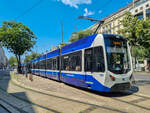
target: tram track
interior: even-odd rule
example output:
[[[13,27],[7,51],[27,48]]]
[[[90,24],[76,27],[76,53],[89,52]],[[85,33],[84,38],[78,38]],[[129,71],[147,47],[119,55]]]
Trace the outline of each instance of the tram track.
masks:
[[[148,99],[141,97],[143,98],[131,101],[127,101],[116,98],[111,98],[111,99],[121,102],[134,106],[135,106],[142,109],[150,111],[150,108],[146,107],[136,104],[137,103],[140,101],[140,102],[143,101],[147,100]]]
[[[26,90],[30,90],[30,91],[38,93],[49,96],[62,99],[69,101],[78,103],[88,105],[90,106],[90,109],[92,107],[96,109],[99,108],[100,108],[112,111],[120,113],[128,113],[123,111],[113,108],[109,107],[104,106],[106,105],[101,105],[101,106],[96,104],[92,104],[88,102],[84,102],[79,100],[76,100],[72,99],[59,96],[58,96],[51,94],[44,93],[33,89],[22,87],[24,86],[20,86],[12,81],[11,81],[13,84],[17,86]],[[46,107],[45,108],[46,110]]]
[[[16,86],[24,89],[27,90],[38,93],[49,96],[56,98],[64,99],[65,100],[78,103],[88,105],[90,106],[88,109],[83,111],[82,113],[86,113],[88,110],[88,113],[89,113],[94,109],[92,108],[97,109],[99,108],[108,110],[117,112],[122,113],[127,113],[123,110],[121,110],[117,108],[105,105],[103,105],[91,104],[91,103],[78,100],[76,100],[68,98],[55,95],[51,94],[49,94],[42,92],[32,89],[21,86],[17,84],[12,80],[11,79],[11,83]],[[142,109],[147,110],[148,110],[149,112],[150,108],[139,105],[138,105],[133,101],[129,102],[131,101],[126,101],[119,99],[121,98],[113,97],[109,97],[108,95],[104,95],[101,93],[96,93],[92,91],[85,92],[88,90],[85,91],[85,90],[86,89],[82,90],[79,88],[81,91],[82,92],[78,91],[81,93],[81,92],[86,95],[91,96],[94,98],[96,97],[92,94],[95,93],[96,95],[103,96],[108,97],[108,98],[113,100],[116,101],[128,104],[133,106],[138,107]],[[150,97],[143,96],[136,94],[132,93],[134,94],[130,94],[138,97],[144,98],[143,101],[146,100],[150,99]],[[47,109],[48,110],[45,106],[44,109]],[[21,99],[24,101],[26,100]],[[13,94],[12,96],[14,96]],[[32,104],[31,102],[30,104]],[[142,99],[141,100],[142,102]]]
[[[100,94],[100,96],[105,96],[106,98],[106,96],[111,99],[116,101],[125,103],[133,106],[138,107],[142,109],[147,110],[148,110],[149,112],[150,108],[139,105],[136,104],[131,101],[131,102],[126,101],[119,99],[116,97],[109,97],[107,93],[105,93],[105,94],[93,91],[87,89],[83,89],[82,87],[82,93],[86,95],[91,96],[94,98],[96,98],[92,95],[87,93],[89,93],[89,92],[92,93],[93,95],[93,92],[98,95]],[[71,99],[63,97],[61,97],[54,95],[50,95],[46,93],[43,93],[42,91],[42,95],[43,94],[59,98],[70,101],[79,103],[87,105],[91,105],[89,106],[96,108],[94,109],[100,108],[112,111],[114,111],[122,113],[127,113],[125,111],[119,110],[115,108],[109,107],[108,107],[105,105],[100,106],[96,104],[93,104],[81,101]],[[142,100],[146,99],[144,100],[150,99],[150,97],[142,96],[137,94],[132,93],[132,94],[129,95],[133,95],[138,97],[145,98]],[[77,88],[81,90],[81,88],[77,87],[75,88]],[[75,87],[71,85],[70,85],[68,86]],[[37,92],[39,93],[41,93],[41,92]],[[126,95],[128,95],[127,92]],[[18,86],[17,83],[16,85]],[[80,90],[79,92],[81,93]],[[84,92],[87,91],[88,91],[88,92]],[[36,92],[38,91],[34,91]],[[83,113],[85,113],[84,111]]]
[[[128,113],[114,108],[108,107],[104,105],[100,105],[94,104],[87,102],[82,101],[74,99],[63,97],[55,95],[42,92],[39,91],[34,89],[33,87],[33,89],[26,87],[22,86],[18,84],[14,81],[11,79],[10,82],[11,83],[15,86],[16,86],[25,90],[26,90],[37,93],[44,95],[50,96],[52,97],[61,99],[69,101],[78,103],[80,104],[89,105],[89,108],[82,111],[80,112],[82,113],[86,113],[88,110],[88,113],[90,113],[92,110],[100,108],[101,109],[103,109],[116,112],[119,113]],[[57,111],[44,106],[34,102],[27,100],[12,93],[10,93],[8,94],[22,101],[29,103],[29,104],[37,106],[42,108],[43,109],[54,112],[55,113],[61,113]],[[7,93],[7,90],[2,87],[0,87],[0,91],[1,90]],[[2,78],[1,80],[3,80]]]
[[[86,95],[91,96],[94,98],[96,97],[93,95],[92,94],[93,93],[97,95],[107,97],[111,99],[116,101],[125,103],[133,106],[138,107],[142,109],[150,111],[150,108],[139,105],[137,103],[145,101],[150,100],[150,97],[144,96],[138,94],[132,93],[134,92],[130,92],[126,93],[128,92],[124,92],[118,95],[122,96],[120,95],[125,96],[129,95],[139,97],[141,97],[134,100],[130,101],[121,100],[123,99],[117,97],[120,97],[118,96],[114,97],[110,94],[104,93],[100,93],[96,91],[87,90],[89,91],[87,92],[91,93],[89,95],[88,93],[83,91],[84,90],[88,91],[86,90],[88,89],[83,89],[82,91],[82,93]]]

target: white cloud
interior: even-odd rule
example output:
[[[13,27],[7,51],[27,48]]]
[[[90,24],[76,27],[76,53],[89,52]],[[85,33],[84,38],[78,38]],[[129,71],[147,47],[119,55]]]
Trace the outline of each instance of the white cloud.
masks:
[[[102,12],[102,10],[99,10],[98,13],[101,14]]]
[[[60,1],[66,5],[70,5],[71,7],[78,8],[78,5],[81,4],[91,4],[92,2],[92,0],[56,0],[59,2]]]
[[[88,9],[86,7],[84,10],[84,16],[94,15],[96,13],[93,11],[88,11]]]

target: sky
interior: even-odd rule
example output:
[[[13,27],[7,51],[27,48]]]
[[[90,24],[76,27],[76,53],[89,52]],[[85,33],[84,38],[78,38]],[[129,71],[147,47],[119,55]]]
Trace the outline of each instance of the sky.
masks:
[[[33,51],[40,53],[44,53],[46,50],[50,50],[51,47],[56,46],[61,43],[61,23],[63,23],[63,32],[64,42],[68,42],[72,33],[73,32],[83,30],[89,27],[95,23],[90,21],[81,19],[76,19],[80,16],[87,16],[98,19],[102,19],[108,16],[114,12],[115,12],[121,8],[126,6],[129,3],[133,1],[131,0],[0,0],[0,25],[1,27],[3,21],[10,21],[15,20],[18,22],[22,22],[23,24],[28,26],[34,33],[37,37],[36,44],[32,50]],[[4,49],[7,57],[13,56],[13,54],[8,51],[9,50]]]

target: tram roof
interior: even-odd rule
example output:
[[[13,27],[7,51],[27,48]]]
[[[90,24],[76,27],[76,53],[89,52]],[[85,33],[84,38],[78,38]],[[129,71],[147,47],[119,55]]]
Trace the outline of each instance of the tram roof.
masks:
[[[126,39],[120,35],[114,34],[102,34],[104,38],[115,38],[122,39]]]
[[[79,50],[85,48],[90,47],[92,43],[97,35],[98,34],[96,34],[86,37],[74,42],[63,47],[62,48],[61,53],[63,54],[61,55],[68,53]]]

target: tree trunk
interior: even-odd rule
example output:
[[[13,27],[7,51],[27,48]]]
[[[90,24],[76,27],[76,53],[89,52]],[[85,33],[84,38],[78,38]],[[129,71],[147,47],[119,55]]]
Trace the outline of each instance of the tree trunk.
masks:
[[[20,55],[16,55],[18,65],[17,70],[18,73],[22,73],[21,66],[21,56]]]

